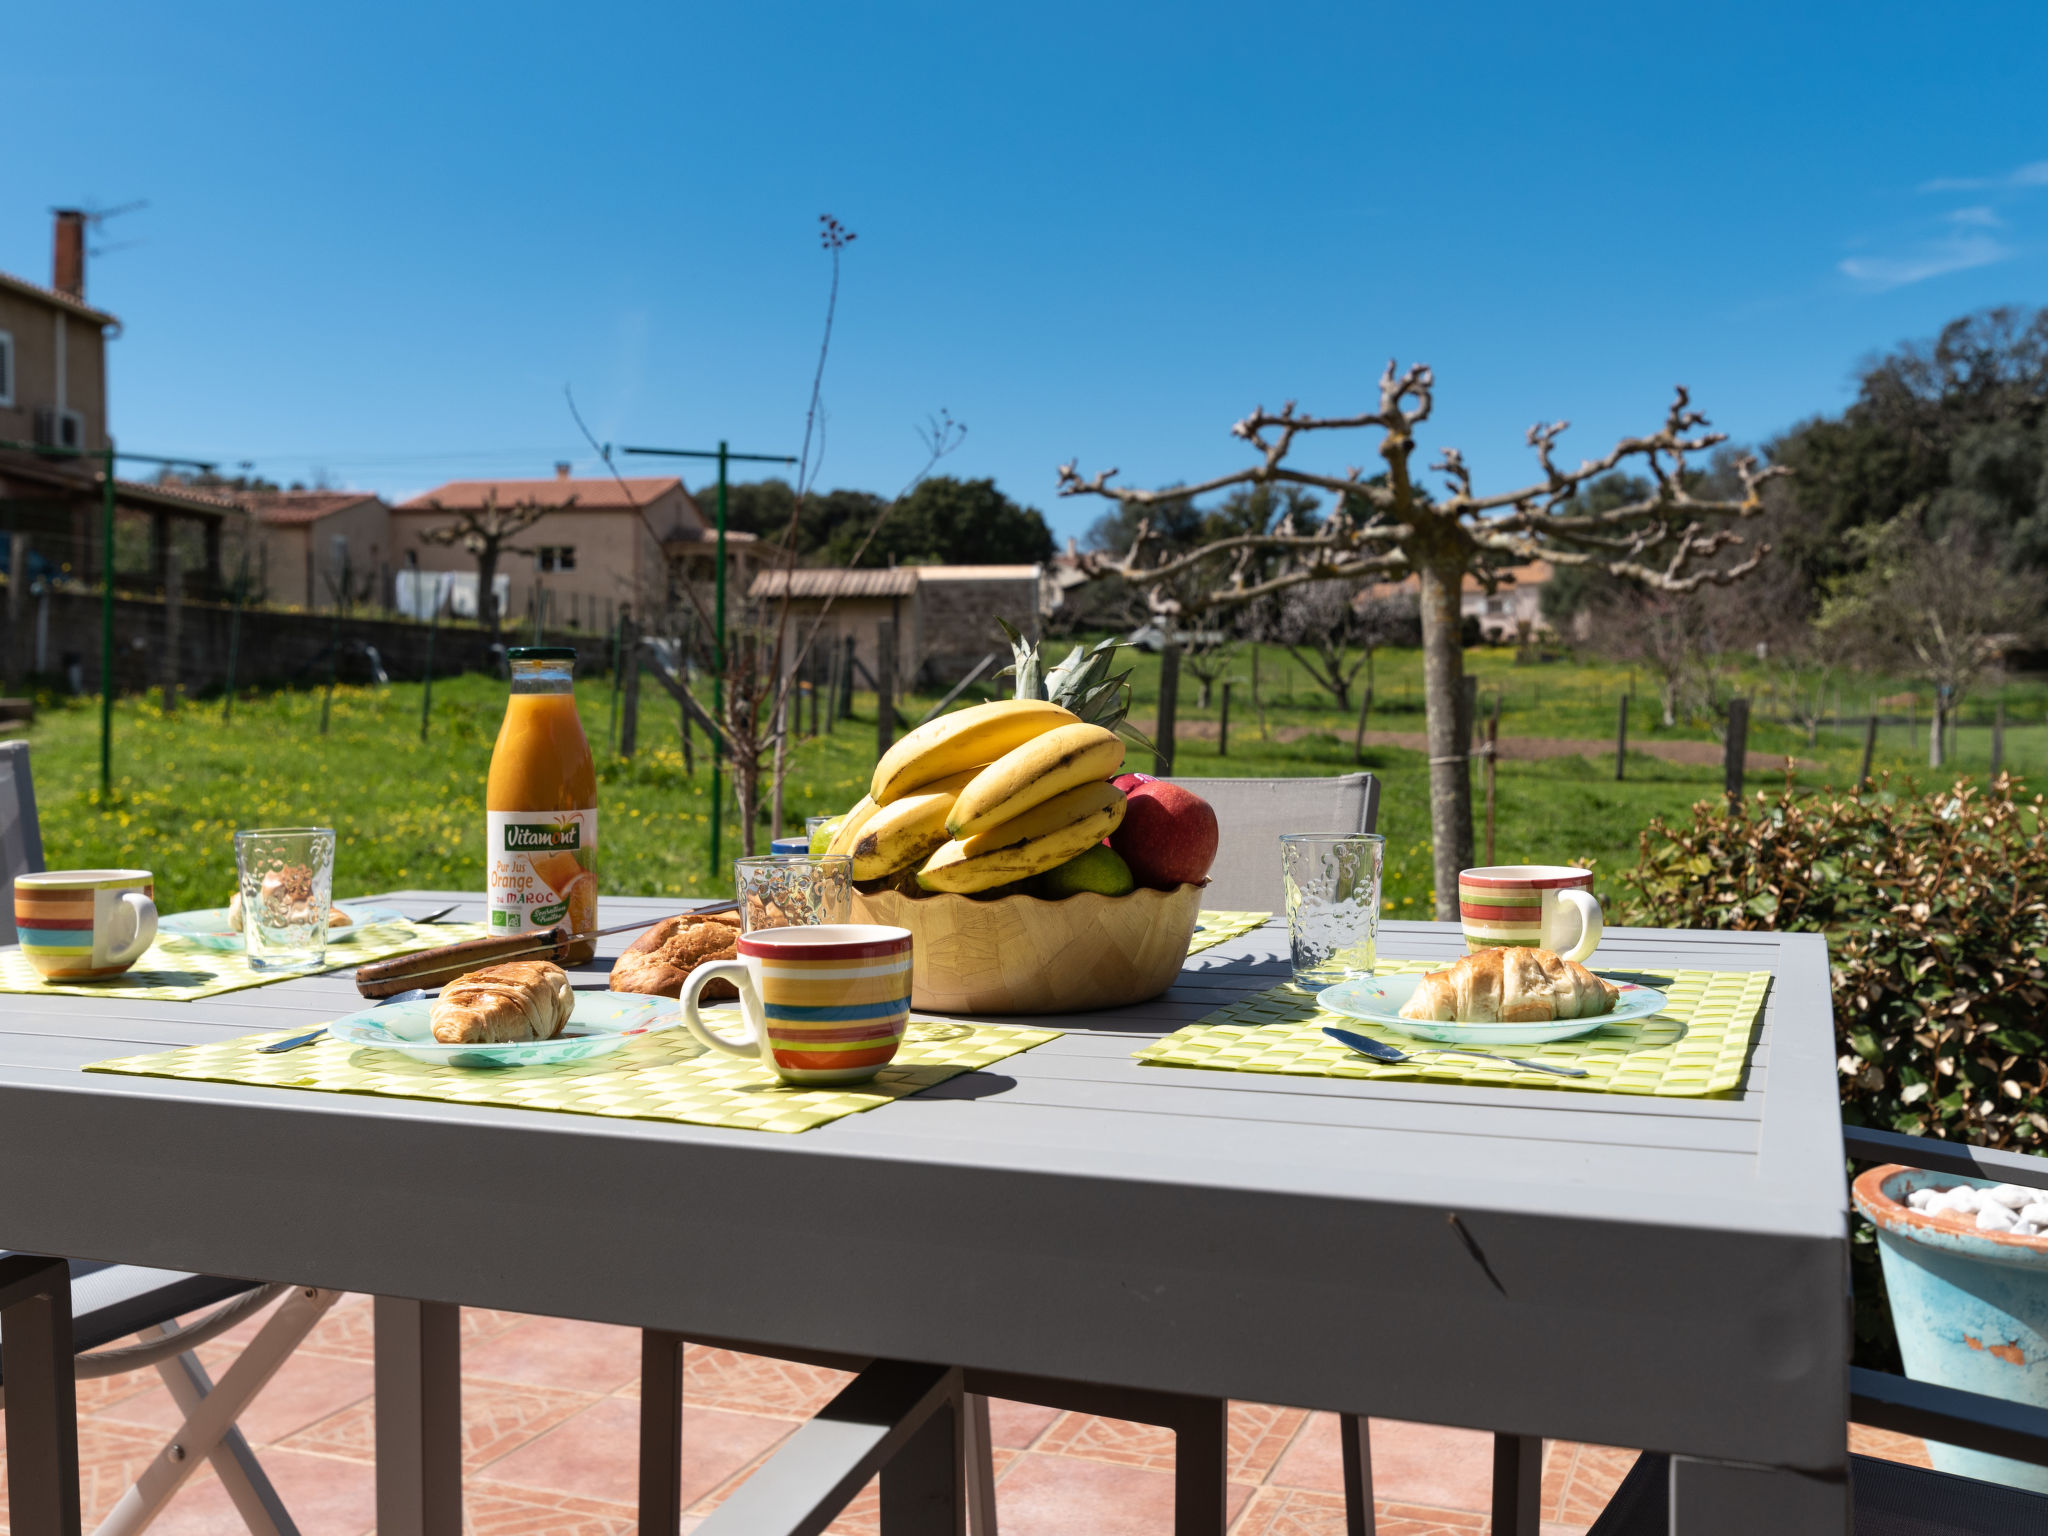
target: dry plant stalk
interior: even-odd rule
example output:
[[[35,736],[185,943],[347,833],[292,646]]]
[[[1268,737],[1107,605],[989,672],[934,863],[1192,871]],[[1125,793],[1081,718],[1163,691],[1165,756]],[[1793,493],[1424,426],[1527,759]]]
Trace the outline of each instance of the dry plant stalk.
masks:
[[[1762,484],[1785,471],[1740,460],[1741,497],[1709,500],[1690,494],[1687,458],[1722,442],[1681,385],[1661,427],[1570,469],[1558,465],[1553,450],[1569,422],[1538,423],[1527,433],[1542,479],[1502,493],[1479,495],[1460,451],[1447,447],[1431,468],[1445,478],[1439,495],[1417,484],[1410,462],[1433,406],[1434,378],[1427,365],[1400,370],[1391,360],[1379,382],[1378,409],[1340,418],[1308,416],[1290,400],[1276,413],[1259,406],[1231,430],[1259,455],[1252,466],[1196,484],[1146,490],[1111,485],[1115,468],[1084,478],[1071,461],[1058,469],[1061,495],[1095,495],[1138,508],[1244,485],[1289,484],[1333,492],[1336,510],[1317,528],[1300,528],[1289,515],[1269,529],[1224,538],[1177,557],[1157,557],[1145,517],[1126,552],[1081,556],[1085,572],[1137,586],[1162,622],[1177,624],[1321,579],[1397,582],[1413,575],[1420,581],[1437,918],[1457,918],[1457,873],[1474,862],[1471,783],[1467,768],[1471,723],[1462,719],[1461,592],[1468,573],[1493,593],[1512,564],[1543,559],[1555,565],[1592,567],[1661,592],[1686,592],[1739,579],[1755,569],[1769,550],[1722,523],[1759,514]],[[1288,458],[1302,440],[1320,434],[1377,429],[1382,470],[1325,474],[1295,467]],[[1582,487],[1631,460],[1641,460],[1654,485],[1642,500],[1592,513],[1575,504]]]

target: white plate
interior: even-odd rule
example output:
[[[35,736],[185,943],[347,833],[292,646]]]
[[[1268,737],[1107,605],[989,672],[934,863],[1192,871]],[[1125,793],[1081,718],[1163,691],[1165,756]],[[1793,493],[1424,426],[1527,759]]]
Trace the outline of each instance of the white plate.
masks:
[[[355,1046],[393,1051],[429,1065],[492,1068],[544,1065],[586,1059],[614,1051],[633,1036],[671,1026],[681,1019],[675,1001],[664,997],[603,992],[577,994],[573,1013],[561,1034],[549,1040],[483,1044],[444,1044],[434,1039],[431,1026],[432,999],[421,999],[365,1010],[327,1025],[333,1038]]]
[[[1609,1025],[1644,1019],[1661,1012],[1669,1003],[1665,993],[1638,983],[1610,978],[1621,991],[1613,1011],[1592,1017],[1540,1022],[1470,1023],[1400,1018],[1399,1010],[1409,1002],[1423,978],[1420,972],[1354,979],[1320,991],[1318,1001],[1325,1009],[1418,1039],[1440,1043],[1484,1046],[1539,1044],[1576,1037]]]
[[[245,947],[243,933],[229,923],[229,909],[224,907],[161,915],[158,929],[168,942],[180,942],[215,951],[241,951]],[[354,917],[352,923],[328,927],[327,938],[329,943],[351,940],[378,925],[401,919],[404,914],[387,907],[338,902],[333,905]]]

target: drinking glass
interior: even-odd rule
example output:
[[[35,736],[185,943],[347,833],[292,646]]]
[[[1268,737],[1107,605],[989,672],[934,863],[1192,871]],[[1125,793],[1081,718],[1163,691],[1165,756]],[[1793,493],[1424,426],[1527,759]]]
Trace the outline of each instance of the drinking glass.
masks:
[[[1294,983],[1314,991],[1374,972],[1376,961],[1376,931],[1381,902],[1384,837],[1370,833],[1335,834],[1305,833],[1280,836]]]
[[[335,833],[330,828],[298,827],[237,831],[235,843],[243,931],[250,968],[260,972],[299,971],[319,968],[324,962],[332,888]]]
[[[851,858],[846,855],[778,855],[735,860],[735,887],[743,933],[770,928],[846,923],[851,919]]]

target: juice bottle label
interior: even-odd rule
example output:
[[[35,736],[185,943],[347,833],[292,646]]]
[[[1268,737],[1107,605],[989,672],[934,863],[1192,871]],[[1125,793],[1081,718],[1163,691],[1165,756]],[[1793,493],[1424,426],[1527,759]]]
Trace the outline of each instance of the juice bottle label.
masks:
[[[595,930],[597,909],[596,852],[598,815],[595,809],[564,811],[487,811],[487,903],[489,927],[498,935],[544,930],[564,925],[577,934]]]

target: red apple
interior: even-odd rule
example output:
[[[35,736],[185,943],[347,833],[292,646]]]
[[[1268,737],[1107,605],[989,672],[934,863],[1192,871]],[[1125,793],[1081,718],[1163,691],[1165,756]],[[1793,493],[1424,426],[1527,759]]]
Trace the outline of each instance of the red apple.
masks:
[[[1140,884],[1165,888],[1204,880],[1218,851],[1219,829],[1215,812],[1207,801],[1171,781],[1144,774],[1132,773],[1119,776],[1114,782],[1128,796],[1125,817],[1108,842],[1125,861]]]

